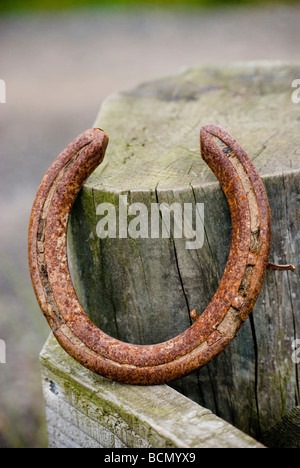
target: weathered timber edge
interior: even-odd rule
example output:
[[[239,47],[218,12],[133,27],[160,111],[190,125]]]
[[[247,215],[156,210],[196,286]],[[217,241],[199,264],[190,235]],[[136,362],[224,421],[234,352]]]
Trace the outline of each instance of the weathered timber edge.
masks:
[[[288,414],[283,417],[282,420],[273,427],[265,434],[263,438],[268,447],[273,448],[300,448],[300,405],[291,410]]]
[[[147,387],[123,385],[112,382],[89,371],[68,356],[51,334],[40,355],[49,440],[49,447],[54,448],[161,448],[264,448],[258,442],[202,407],[165,385]]]

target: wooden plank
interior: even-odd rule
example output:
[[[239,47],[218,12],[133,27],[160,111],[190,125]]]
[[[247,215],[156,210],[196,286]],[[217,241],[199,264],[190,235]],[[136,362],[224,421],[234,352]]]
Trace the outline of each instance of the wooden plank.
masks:
[[[55,448],[71,447],[84,448],[122,448],[126,447],[145,448],[262,448],[264,447],[253,439],[169,387],[165,385],[149,387],[137,387],[118,384],[96,375],[84,368],[67,355],[52,336],[50,336],[41,354],[41,362],[44,394],[46,407],[49,446]]]
[[[80,300],[93,321],[106,332],[124,341],[147,344],[166,340],[186,329],[190,323],[188,311],[195,308],[201,313],[212,298],[224,270],[230,245],[231,222],[226,200],[214,176],[199,156],[199,130],[202,125],[213,122],[224,126],[237,138],[254,162],[266,185],[272,212],[272,261],[293,263],[297,269],[296,274],[269,271],[254,313],[225,352],[205,368],[171,385],[181,392],[254,437],[259,438],[299,402],[299,366],[292,361],[292,343],[300,334],[300,321],[298,311],[300,307],[299,270],[300,246],[299,240],[300,218],[300,135],[299,130],[300,106],[292,103],[292,81],[300,75],[300,65],[252,63],[190,70],[180,75],[142,85],[133,90],[113,95],[104,103],[95,124],[109,133],[110,142],[104,162],[88,180],[73,209],[70,241],[76,290]],[[186,250],[183,239],[99,239],[95,230],[100,217],[96,215],[97,206],[106,201],[118,207],[120,193],[128,195],[128,203],[141,202],[149,208],[155,202],[203,203],[205,208],[205,238],[203,247],[198,250]]]

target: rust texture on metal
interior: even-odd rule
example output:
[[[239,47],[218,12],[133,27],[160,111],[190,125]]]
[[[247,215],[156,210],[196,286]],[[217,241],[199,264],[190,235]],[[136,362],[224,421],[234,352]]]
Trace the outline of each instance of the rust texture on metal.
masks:
[[[125,343],[109,336],[93,324],[80,305],[73,286],[68,266],[67,249],[67,229],[70,212],[79,191],[87,178],[103,160],[109,137],[100,129],[90,129],[83,133],[66,148],[49,169],[41,184],[34,202],[29,226],[29,261],[33,286],[40,306],[54,334],[61,345],[69,354],[87,368],[110,379],[125,383],[147,385],[164,383],[184,376],[207,364],[229,344],[251,312],[262,287],[268,263],[270,250],[271,220],[269,205],[264,185],[249,157],[233,137],[223,129],[212,124],[201,129],[201,155],[217,177],[228,200],[232,221],[232,242],[226,267],[217,292],[204,312],[199,316],[196,310],[190,313],[194,323],[185,332],[163,343],[152,345],[137,345]]]

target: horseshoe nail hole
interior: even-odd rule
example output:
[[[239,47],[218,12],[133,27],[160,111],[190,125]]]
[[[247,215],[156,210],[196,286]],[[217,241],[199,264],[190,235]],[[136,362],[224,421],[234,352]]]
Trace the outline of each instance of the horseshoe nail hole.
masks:
[[[257,257],[254,253],[250,251],[249,253],[247,262],[249,266],[250,265],[255,266],[257,262]]]
[[[47,279],[48,277],[48,275],[45,264],[41,264],[40,268],[41,270],[41,274],[42,272],[43,277]]]
[[[251,241],[250,252],[253,253],[258,253],[260,249],[260,243],[259,239],[260,235],[260,227],[258,230],[254,231],[251,232]]]
[[[254,267],[251,265],[247,265],[244,277],[240,286],[239,291],[240,296],[245,297],[247,294],[250,284],[250,282]]]
[[[39,226],[38,224],[37,240],[39,241],[43,241],[44,239],[44,231],[46,222],[45,219],[40,219]]]
[[[223,153],[224,153],[228,155],[231,153],[233,153],[232,149],[228,147],[225,147],[222,149]]]
[[[241,326],[242,322],[241,318],[239,316],[239,312],[232,307],[231,307],[228,312],[226,316],[220,324],[217,329],[219,333],[223,336],[229,337],[232,338],[234,337],[239,327]]]
[[[223,153],[229,156],[232,153],[234,153],[232,149],[225,144],[222,140],[214,135],[211,135],[213,140],[217,143],[218,146],[222,149]]]

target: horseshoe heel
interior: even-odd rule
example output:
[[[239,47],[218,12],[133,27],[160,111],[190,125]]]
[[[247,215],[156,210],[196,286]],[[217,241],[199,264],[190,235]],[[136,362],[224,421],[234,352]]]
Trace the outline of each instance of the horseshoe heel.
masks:
[[[267,196],[262,182],[250,159],[234,138],[218,126],[209,125],[201,129],[201,142],[202,156],[217,177],[228,200],[232,221],[232,240],[227,264],[217,292],[204,312],[199,318],[195,310],[191,312],[194,322],[185,332],[166,342],[147,346],[124,343],[107,335],[93,324],[82,308],[76,296],[68,267],[67,250],[67,230],[69,215],[75,199],[85,180],[102,161],[108,141],[107,135],[99,129],[88,130],[71,143],[55,161],[43,179],[34,202],[29,226],[29,262],[33,286],[40,306],[54,334],[61,345],[70,355],[87,368],[107,378],[125,383],[147,385],[164,383],[187,375],[210,361],[228,345],[250,313],[260,292],[268,264],[270,247],[271,218]]]

